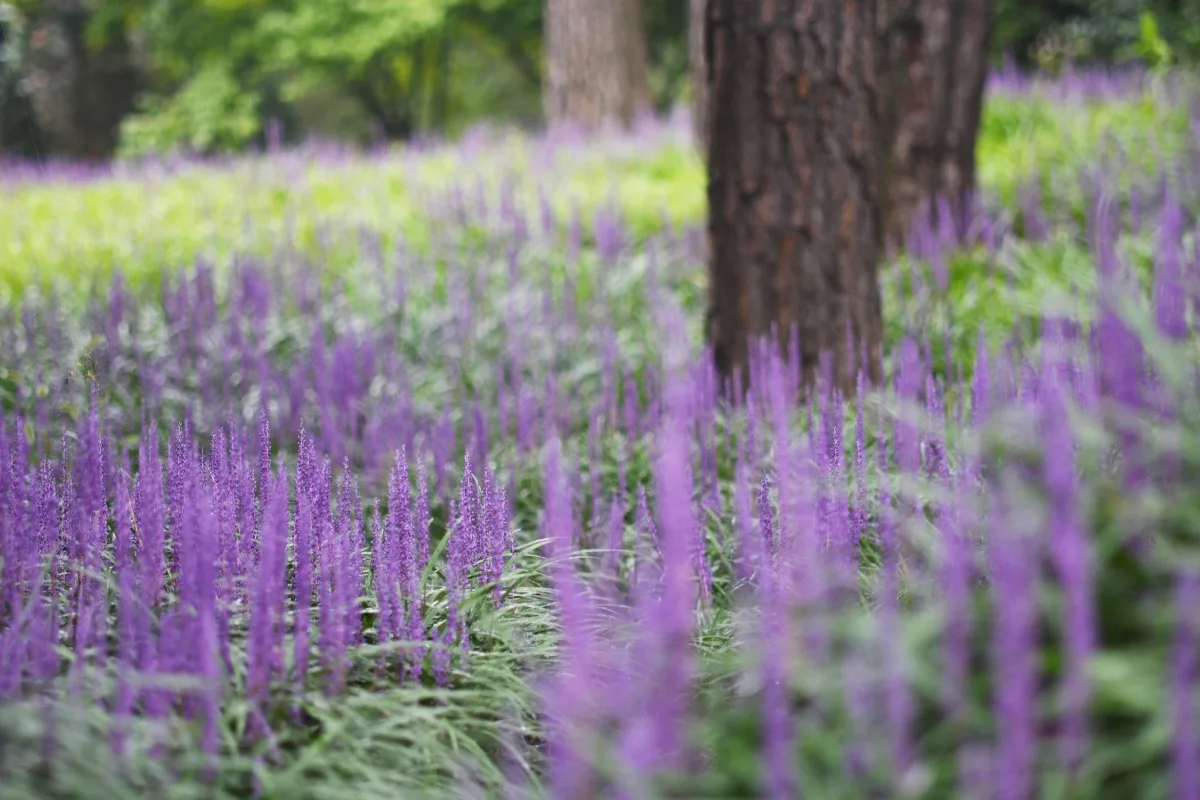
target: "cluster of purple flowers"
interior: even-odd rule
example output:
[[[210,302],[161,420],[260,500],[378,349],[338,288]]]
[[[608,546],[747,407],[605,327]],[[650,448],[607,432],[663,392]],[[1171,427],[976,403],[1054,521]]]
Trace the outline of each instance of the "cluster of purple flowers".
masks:
[[[409,647],[402,655],[385,650],[377,665],[389,680],[418,681],[428,674],[437,685],[449,685],[449,656],[425,658],[432,642],[467,647],[467,627],[456,606],[471,586],[495,586],[494,603],[501,602],[501,579],[513,546],[507,493],[488,469],[476,476],[467,462],[443,568],[449,619],[439,620],[426,602],[437,583],[430,576],[430,502],[423,463],[417,463],[415,498],[406,455],[398,453],[388,489],[386,514],[374,505],[374,534],[368,547],[366,517],[356,478],[346,466],[336,473],[302,427],[294,473],[272,457],[271,434],[265,414],[260,417],[256,448],[247,432],[233,426],[214,432],[206,449],[188,426],[179,427],[169,441],[164,464],[155,435],[147,432],[136,451],[138,470],[132,474],[128,458],[102,430],[94,403],[74,444],[65,438],[60,458],[33,463],[26,426],[20,418],[0,426],[0,561],[3,571],[0,699],[7,703],[57,687],[65,674],[72,692],[96,693],[117,718],[116,747],[123,746],[121,721],[136,713],[158,718],[177,712],[203,721],[203,749],[215,755],[220,707],[232,691],[251,700],[260,733],[273,709],[320,687],[330,695],[344,690],[357,648],[374,642]],[[188,689],[144,688],[156,674],[192,678]],[[377,609],[373,626],[367,620],[372,600]]]
[[[1188,598],[1197,585],[1195,563],[1162,558],[1164,529],[1110,540],[1090,509],[1103,478],[1080,460],[1096,456],[1077,426],[1078,416],[1111,432],[1122,458],[1103,470],[1131,497],[1149,486],[1178,503],[1185,495],[1178,458],[1148,445],[1149,430],[1170,423],[1194,385],[1196,364],[1187,356],[1183,386],[1152,352],[1190,341],[1200,292],[1197,252],[1183,250],[1184,212],[1168,197],[1158,220],[1160,230],[1147,333],[1136,328],[1126,301],[1145,296],[1114,246],[1113,205],[1098,201],[1090,222],[1100,274],[1095,321],[1090,332],[1069,318],[1045,317],[1040,348],[1022,353],[1010,345],[997,357],[981,345],[969,387],[934,377],[928,350],[910,338],[895,352],[891,382],[879,394],[862,392],[853,409],[835,392],[810,394],[807,425],[799,432],[791,426],[800,366],[766,347],[756,352],[750,392],[727,396],[721,411],[737,421],[733,493],[711,495],[695,478],[707,445],[720,436],[705,411],[703,373],[670,380],[654,433],[656,503],[647,548],[635,549],[637,583],[616,621],[605,615],[603,581],[594,592],[564,559],[551,570],[564,631],[562,665],[546,697],[552,749],[551,797],[636,796],[653,776],[697,769],[698,745],[688,737],[703,693],[694,640],[711,597],[714,568],[730,558],[734,603],[755,621],[740,639],[760,706],[761,796],[784,798],[841,787],[841,791],[944,792],[946,796],[1034,797],[1054,774],[1078,787],[1107,785],[1094,737],[1111,735],[1104,709],[1096,707],[1094,663],[1108,658],[1104,631],[1114,598],[1100,594],[1113,547],[1175,582],[1173,641],[1155,651],[1172,662],[1156,714],[1172,719],[1170,783],[1177,798],[1196,797],[1200,630]],[[558,558],[570,551],[570,499],[556,448],[547,465],[546,529]],[[803,756],[805,743],[831,739],[842,754],[843,783],[822,783]],[[931,653],[914,654],[910,625],[925,611],[938,619]],[[809,713],[797,704],[810,674],[832,675]],[[847,644],[837,621],[863,614],[871,634]],[[729,540],[694,533],[707,512],[728,523]],[[931,664],[940,677],[931,696],[915,663]],[[868,612],[859,605],[862,574],[871,575]],[[935,743],[939,725],[953,725],[957,741]],[[845,704],[849,729],[836,729],[831,716]],[[1043,659],[1052,645],[1060,655],[1052,670]],[[842,441],[847,416],[853,421],[853,441]],[[1049,590],[1061,599],[1047,610],[1042,599]],[[1146,597],[1123,597],[1116,602],[1147,603]],[[979,696],[982,675],[991,687]]]
[[[362,326],[340,305],[352,286],[329,287],[317,268],[238,263],[222,296],[216,269],[203,265],[168,281],[153,303],[117,280],[88,320],[105,345],[91,355],[99,392],[78,419],[60,421],[76,390],[58,381],[68,315],[49,306],[0,326],[0,346],[29,379],[14,401],[29,416],[0,419],[0,704],[60,693],[93,698],[113,713],[113,748],[124,751],[133,718],[191,720],[208,755],[222,752],[221,714],[243,697],[253,709],[251,735],[263,738],[314,691],[335,699],[357,684],[456,685],[452,669],[471,670],[471,607],[505,607],[518,527],[537,531],[545,546],[533,561],[553,591],[560,643],[543,699],[545,773],[551,797],[642,796],[663,776],[705,775],[736,725],[698,743],[706,719],[752,709],[758,796],[1035,796],[1049,774],[1100,786],[1124,767],[1101,764],[1110,733],[1093,666],[1116,648],[1106,632],[1113,551],[1162,580],[1169,633],[1144,625],[1140,642],[1166,666],[1148,716],[1170,718],[1151,746],[1180,799],[1199,796],[1200,571],[1159,546],[1162,531],[1143,520],[1115,546],[1094,511],[1106,479],[1131,498],[1147,490],[1185,497],[1188,459],[1157,447],[1149,424],[1183,425],[1195,364],[1165,365],[1157,352],[1191,344],[1200,301],[1200,251],[1185,246],[1190,221],[1167,187],[1128,200],[1131,230],[1159,229],[1151,288],[1143,289],[1118,245],[1121,210],[1096,191],[1086,225],[1100,283],[1090,327],[1057,315],[1042,319],[1037,349],[1012,340],[997,357],[981,340],[972,366],[938,362],[936,332],[916,330],[892,343],[890,380],[850,398],[818,388],[801,406],[800,343],[757,345],[746,384],[721,385],[709,353],[694,350],[669,283],[698,261],[694,230],[650,241],[631,270],[628,232],[612,207],[591,220],[598,270],[583,252],[583,222],[577,213],[564,234],[544,197],[537,225],[504,183],[497,207],[456,189],[434,203],[436,215],[493,227],[478,264],[432,264],[363,236],[361,275],[383,311]],[[1013,227],[978,201],[963,228],[919,219],[907,252],[932,270],[932,292],[946,292],[954,251],[981,245],[994,254],[1014,232],[1038,242],[1058,226],[1031,185]],[[1072,90],[1085,96],[1128,91],[1144,79],[1081,77]],[[539,459],[541,507],[519,518],[517,486]],[[1078,418],[1110,434],[1119,458],[1099,462]],[[539,260],[547,245],[566,249],[570,270],[545,273]],[[1148,333],[1131,324],[1129,306],[1147,298]],[[179,415],[187,420],[161,442],[154,423]],[[706,651],[715,640],[728,658],[715,675]],[[416,294],[446,298],[431,311],[411,302]],[[548,137],[560,149],[579,143],[562,130]],[[256,430],[217,421],[258,417]],[[162,314],[163,342],[145,334]],[[686,359],[665,350],[687,341]]]

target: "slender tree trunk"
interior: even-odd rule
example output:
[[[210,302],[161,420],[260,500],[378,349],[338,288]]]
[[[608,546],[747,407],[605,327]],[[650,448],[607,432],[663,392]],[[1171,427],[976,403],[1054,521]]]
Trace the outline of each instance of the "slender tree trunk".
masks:
[[[875,81],[875,0],[711,0],[708,21],[710,96],[709,166],[710,304],[708,323],[718,369],[726,378],[737,372],[747,379],[748,340],[775,331],[782,345],[797,330],[806,382],[811,382],[822,354],[832,357],[832,379],[841,389],[853,391],[858,372],[879,379],[882,323],[877,267],[881,246],[879,168],[881,145]]]
[[[689,0],[689,32],[688,45],[689,69],[692,98],[693,131],[699,148],[705,153],[707,146],[708,116],[708,79],[705,34],[708,0]]]
[[[885,207],[885,237],[890,246],[902,245],[917,217],[925,212],[938,217],[937,199],[946,199],[961,234],[968,223],[966,203],[975,186],[976,169],[975,148],[981,118],[992,33],[993,0],[880,0],[879,32],[882,117],[886,147],[884,184],[888,192]]]
[[[551,124],[571,122],[591,128],[612,120],[628,125],[647,103],[647,48],[642,0],[546,0],[545,19],[546,76],[544,83],[544,103],[547,122]]]

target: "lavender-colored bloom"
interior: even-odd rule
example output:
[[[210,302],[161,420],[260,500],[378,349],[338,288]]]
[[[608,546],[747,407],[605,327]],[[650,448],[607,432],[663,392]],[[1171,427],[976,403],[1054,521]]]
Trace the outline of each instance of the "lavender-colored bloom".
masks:
[[[315,571],[314,566],[315,510],[314,493],[316,489],[316,456],[312,441],[306,430],[302,426],[299,439],[299,455],[296,474],[296,509],[294,531],[294,549],[295,569],[294,588],[295,606],[293,622],[293,650],[294,680],[297,692],[303,694],[306,687],[310,651],[311,609]]]
[[[620,497],[614,497],[610,500],[607,530],[607,539],[605,563],[605,572],[613,582],[619,579],[620,568],[624,547],[624,535],[625,531],[624,510]]]
[[[259,458],[258,469],[259,503],[265,508],[268,495],[268,487],[271,480],[271,444],[269,420],[265,407],[259,411],[258,424]]]
[[[385,646],[397,638],[398,628],[397,624],[399,601],[394,590],[396,579],[390,544],[387,537],[387,528],[377,498],[372,504],[372,579],[377,605],[376,630],[376,642]],[[380,660],[381,678],[386,671],[387,655]]]
[[[971,412],[970,421],[973,427],[978,427],[987,418],[992,401],[992,380],[989,368],[987,343],[981,330],[977,342],[974,377],[972,383],[970,400]]]
[[[1089,541],[1081,527],[1075,507],[1077,493],[1073,439],[1066,411],[1066,388],[1061,377],[1051,382],[1044,396],[1045,484],[1051,501],[1049,546],[1052,560],[1064,593],[1065,617],[1063,624],[1065,643],[1062,755],[1065,768],[1070,771],[1077,769],[1085,753],[1089,693],[1087,669],[1096,638]]]
[[[284,587],[288,525],[288,481],[286,473],[281,471],[267,491],[268,503],[264,513],[261,534],[261,552],[255,577],[251,607],[247,691],[251,700],[261,709],[267,699],[271,681],[277,673],[282,645],[282,631],[284,608]]]
[[[384,588],[390,604],[390,627],[396,636],[407,636],[419,628],[417,621],[420,615],[418,556],[410,502],[409,470],[406,454],[399,450],[388,487],[387,547],[383,550],[386,566],[385,577],[390,583]]]
[[[471,455],[469,451],[464,455],[464,465],[459,490],[455,527],[450,544],[447,549],[449,557],[456,562],[455,566],[458,574],[463,580],[469,580],[471,569],[478,563],[482,548],[479,528],[478,489],[472,465]]]
[[[674,405],[661,433],[656,475],[659,514],[662,526],[661,545],[663,568],[661,593],[655,608],[649,613],[643,634],[653,642],[651,662],[643,666],[645,674],[646,705],[641,719],[636,721],[621,750],[632,768],[641,773],[678,767],[682,762],[685,730],[687,725],[689,686],[693,669],[691,642],[696,594],[694,585],[693,546],[692,488],[687,443],[683,426]]]
[[[767,570],[771,568],[779,549],[778,535],[775,531],[773,523],[773,513],[770,496],[770,486],[768,477],[764,474],[760,482],[757,495],[758,519],[758,529],[762,544],[755,550],[763,556],[762,562],[755,565],[758,570]]]
[[[887,714],[892,742],[892,763],[896,780],[903,780],[913,763],[912,741],[913,701],[908,684],[908,668],[904,645],[898,629],[900,612],[898,599],[899,583],[899,539],[887,474],[888,447],[881,440],[878,455],[881,480],[880,495],[879,534],[882,557],[881,607],[880,628],[884,657],[888,666],[885,689]]]
[[[961,525],[961,515],[958,498],[952,498],[940,517],[944,559],[941,567],[942,601],[945,611],[945,623],[941,664],[946,678],[942,681],[944,707],[951,718],[958,721],[965,710],[967,682],[970,658],[970,595],[973,570],[971,543]]]
[[[416,503],[413,509],[413,525],[417,551],[417,560],[418,571],[423,573],[429,561],[430,555],[430,546],[429,529],[430,519],[429,490],[427,484],[425,467],[423,459],[418,462],[417,470],[418,490]]]
[[[1183,285],[1183,264],[1181,251],[1184,221],[1182,207],[1172,198],[1168,198],[1162,210],[1161,229],[1158,242],[1154,289],[1154,300],[1158,330],[1163,336],[1178,341],[1187,337],[1188,331],[1186,315],[1186,295]]]
[[[996,677],[994,703],[997,731],[997,767],[1004,780],[999,786],[999,800],[1021,800],[1032,797],[1035,760],[1037,666],[1036,662],[1037,626],[1033,545],[1027,532],[1020,529],[1005,487],[999,487],[996,510],[991,535],[990,563],[996,618],[993,642],[993,666]]]
[[[502,581],[505,565],[505,557],[508,550],[508,537],[510,529],[507,494],[505,487],[500,483],[494,474],[489,471],[486,475],[487,479],[483,507],[486,548],[486,582],[492,584],[493,605],[499,609],[503,595]]]
[[[356,646],[362,644],[362,630],[360,614],[360,601],[364,594],[364,566],[363,559],[365,547],[365,521],[357,478],[351,476],[349,482],[349,540],[350,548],[347,567],[347,646]],[[351,475],[348,459],[343,461],[343,475]]]
[[[133,708],[135,697],[130,681],[130,673],[136,667],[138,642],[137,627],[138,623],[137,600],[135,589],[134,551],[128,465],[126,460],[117,476],[114,510],[115,536],[114,560],[117,573],[117,591],[118,595],[117,620],[119,655],[117,695],[114,710],[117,720],[117,729],[114,733],[113,750],[120,755],[124,748],[124,725]]]
[[[763,740],[767,789],[767,797],[782,800],[796,796],[796,779],[794,771],[793,737],[786,656],[786,638],[779,635],[779,608],[771,609],[764,621],[762,678],[763,682]]]
[[[337,516],[326,529],[328,536],[322,549],[322,577],[323,589],[319,636],[323,662],[328,675],[326,690],[331,694],[339,693],[343,689],[348,664],[347,653],[357,634],[357,604],[360,576],[354,573],[352,552],[355,545],[355,518],[353,512],[353,490],[350,476],[343,471],[340,481]]]
[[[165,572],[165,516],[163,474],[158,452],[158,438],[151,429],[143,434],[139,450],[139,469],[135,489],[134,511],[140,540],[139,555],[141,598],[142,605],[149,611],[156,607],[161,597]],[[146,670],[151,666],[147,661],[149,653],[145,652],[140,664],[141,669]],[[149,637],[150,631],[148,619],[142,631],[143,637]],[[148,638],[143,641],[144,647],[150,647]]]
[[[105,446],[101,436],[98,412],[98,400],[97,389],[93,386],[91,392],[91,399],[83,430],[80,435],[81,451],[75,465],[75,482],[78,489],[82,512],[89,516],[98,513],[106,512],[105,495]]]
[[[544,521],[544,535],[547,539],[548,568],[555,593],[562,632],[563,663],[554,681],[550,695],[554,718],[548,745],[549,771],[548,781],[552,797],[582,798],[593,795],[595,778],[589,765],[588,753],[579,747],[580,737],[596,729],[597,695],[594,679],[598,660],[598,644],[591,635],[589,602],[579,582],[569,556],[572,546],[573,517],[561,465],[559,443],[555,439],[548,445],[546,460],[546,507]]]
[[[201,751],[211,758],[216,758],[219,745],[219,726],[221,699],[220,651],[216,602],[216,524],[211,512],[211,499],[195,496],[191,514],[190,547],[194,550],[190,560],[194,574],[190,581],[191,591],[190,608],[193,643],[190,648],[195,660],[191,667],[203,683],[196,702],[203,716]],[[286,498],[286,483],[280,491]]]

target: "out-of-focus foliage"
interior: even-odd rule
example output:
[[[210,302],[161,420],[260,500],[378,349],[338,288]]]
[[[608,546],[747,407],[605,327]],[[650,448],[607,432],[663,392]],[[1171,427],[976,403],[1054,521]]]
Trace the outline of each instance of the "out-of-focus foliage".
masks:
[[[205,65],[173,95],[153,96],[146,101],[143,112],[126,120],[123,127],[122,148],[128,153],[144,153],[168,150],[181,145],[192,151],[201,152],[235,149],[243,145],[259,131],[259,97],[244,91],[223,62],[216,61]]]
[[[263,141],[270,121],[277,121],[287,142],[315,136],[364,143],[374,139],[457,134],[483,120],[535,125],[541,119],[542,0],[73,0],[90,12],[90,43],[95,47],[120,30],[134,43],[145,86],[138,109],[123,129],[122,153],[133,156],[173,149],[208,153],[236,151]],[[997,0],[995,41],[996,55],[1011,54],[1021,63],[1056,71],[1067,63],[1141,61],[1152,66],[1194,62],[1200,54],[1200,0]],[[659,110],[670,108],[689,95],[687,72],[687,1],[647,0],[646,17],[652,99]],[[40,18],[60,8],[50,0],[0,0],[9,39],[5,68],[9,90],[1,117],[7,150],[38,156],[36,142],[19,142],[35,134],[22,112],[20,45],[29,32],[19,22]]]
[[[1195,0],[997,0],[995,47],[999,53],[1011,53],[1020,63],[1054,69],[1067,62],[1118,62],[1136,60],[1158,65],[1175,58],[1193,62],[1200,56],[1200,3]]]

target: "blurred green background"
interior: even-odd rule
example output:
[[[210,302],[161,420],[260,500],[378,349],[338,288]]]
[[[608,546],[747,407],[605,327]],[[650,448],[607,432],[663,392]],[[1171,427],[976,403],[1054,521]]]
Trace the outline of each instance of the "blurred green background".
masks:
[[[9,157],[106,159],[175,151],[212,155],[319,137],[357,143],[457,135],[483,121],[533,127],[541,121],[542,0],[0,0],[0,151]],[[1192,62],[1200,52],[1200,0],[996,0],[995,55],[1054,72],[1067,62]],[[688,100],[687,0],[645,0],[653,103],[661,112]]]

